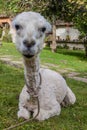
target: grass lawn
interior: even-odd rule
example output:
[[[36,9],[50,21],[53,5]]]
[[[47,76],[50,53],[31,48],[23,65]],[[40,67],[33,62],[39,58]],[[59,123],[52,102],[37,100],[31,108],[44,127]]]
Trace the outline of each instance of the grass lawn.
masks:
[[[80,72],[84,73],[82,72],[87,72],[87,58],[85,56],[84,51],[76,50],[72,51],[74,50],[59,49],[57,49],[57,53],[53,53],[50,51],[46,49],[44,49],[42,54],[41,52],[41,60],[43,64],[46,63],[51,63],[58,66],[60,70],[61,69],[68,69],[69,71],[69,68],[71,72],[71,70],[74,71]]]
[[[45,121],[40,122],[36,121],[33,121],[28,123],[23,126],[17,128],[14,130],[87,130],[87,83],[82,82],[69,78],[66,77],[66,80],[71,89],[73,90],[76,95],[77,99],[77,101],[75,104],[75,105],[67,107],[68,108],[62,108],[62,110],[60,116],[56,116],[49,119]],[[24,84],[24,81],[23,70],[5,64],[0,61],[0,130],[2,130],[5,128],[18,123],[22,121],[20,118],[18,121],[17,117],[18,105],[18,97],[21,90]],[[56,70],[69,68],[70,70],[69,71],[73,70],[81,73],[83,77],[84,73],[86,73],[87,76],[87,61],[85,57],[84,56],[84,52],[80,51],[75,51],[63,50],[59,49],[57,53],[53,53],[46,49],[45,48],[41,54],[41,62],[44,66],[47,62],[47,64],[51,64],[56,66],[51,66],[49,67],[55,70]],[[8,55],[13,57],[14,60],[20,60],[21,56],[16,50],[13,44],[9,43],[8,44],[4,43],[2,47],[0,47],[0,57]]]
[[[52,53],[49,48],[45,48],[42,52],[40,56],[41,62],[41,64],[48,66],[52,69],[57,70],[55,71],[62,69],[67,69],[69,71],[75,71],[79,72],[83,74],[83,73],[87,73],[87,58],[85,56],[85,52],[83,51],[78,50],[78,51],[76,50],[72,51],[74,50],[59,49],[58,48],[57,53]],[[3,43],[2,47],[0,47],[0,57],[10,56],[12,59],[16,61],[16,60],[20,60],[21,58],[21,56],[19,52],[15,49],[15,45],[11,43]]]
[[[0,57],[5,56],[15,56],[13,58],[15,59],[13,60],[18,60],[21,56],[19,52],[15,49],[15,45],[12,43],[3,43],[2,47],[1,45],[0,48]]]

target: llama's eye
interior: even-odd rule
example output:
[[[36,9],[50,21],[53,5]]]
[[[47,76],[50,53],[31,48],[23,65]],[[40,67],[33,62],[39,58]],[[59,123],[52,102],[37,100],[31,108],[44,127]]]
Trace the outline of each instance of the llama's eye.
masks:
[[[43,32],[47,31],[46,30],[46,27],[42,27],[41,30]]]
[[[15,27],[16,30],[18,30],[22,27],[20,25],[16,24]]]
[[[39,31],[44,33],[46,29],[46,27],[41,27],[43,28],[39,28]]]

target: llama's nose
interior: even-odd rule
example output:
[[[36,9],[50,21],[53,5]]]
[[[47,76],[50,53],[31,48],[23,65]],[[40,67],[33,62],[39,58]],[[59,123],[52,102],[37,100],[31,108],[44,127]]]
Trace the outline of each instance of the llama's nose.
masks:
[[[25,46],[29,48],[34,46],[36,43],[33,39],[30,43],[28,40],[24,40],[23,43]]]

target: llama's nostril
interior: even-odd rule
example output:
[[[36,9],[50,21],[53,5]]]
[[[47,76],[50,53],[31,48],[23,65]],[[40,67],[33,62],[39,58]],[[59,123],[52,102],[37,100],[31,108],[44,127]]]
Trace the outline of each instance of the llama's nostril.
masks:
[[[28,40],[24,40],[23,43],[25,46],[29,48],[30,47],[34,46],[36,43],[33,39],[30,43]]]
[[[27,45],[28,43],[27,39],[26,41],[25,39],[23,42],[24,45]]]
[[[31,44],[33,47],[36,43],[33,39],[30,44]]]

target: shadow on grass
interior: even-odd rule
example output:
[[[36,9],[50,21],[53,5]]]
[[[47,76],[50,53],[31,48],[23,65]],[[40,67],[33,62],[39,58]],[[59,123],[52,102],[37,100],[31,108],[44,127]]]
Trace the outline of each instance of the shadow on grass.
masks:
[[[79,59],[87,61],[87,57],[85,55],[85,51],[77,50],[73,50],[61,49],[57,49],[57,52],[56,53],[67,55],[78,57]]]
[[[67,55],[73,56],[77,57],[81,60],[87,61],[87,57],[85,55],[85,51],[81,50],[75,50],[63,49],[57,48],[56,53]],[[51,51],[50,47],[46,46],[48,47],[43,48],[50,51]]]

